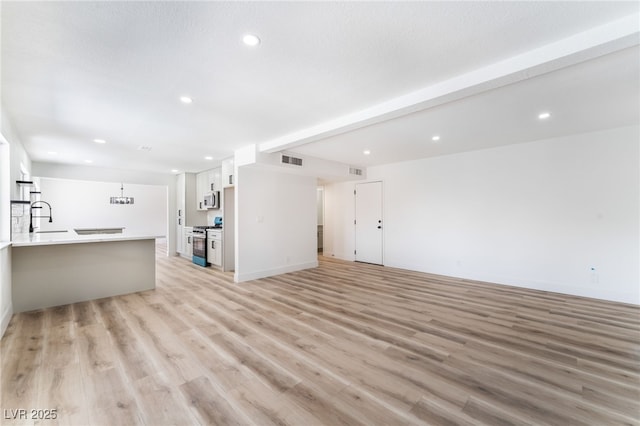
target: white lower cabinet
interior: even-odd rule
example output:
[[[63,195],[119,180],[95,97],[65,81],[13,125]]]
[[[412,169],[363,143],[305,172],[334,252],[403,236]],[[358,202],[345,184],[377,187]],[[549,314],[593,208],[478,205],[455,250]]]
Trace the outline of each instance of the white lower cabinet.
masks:
[[[192,258],[193,250],[193,227],[184,227],[185,231],[184,238],[185,241],[184,246],[184,256],[190,259]]]
[[[222,231],[218,230],[207,230],[207,262],[214,266],[221,267],[222,265],[222,255],[223,251],[222,242]]]
[[[185,249],[184,244],[185,244],[184,233],[184,227],[181,225],[177,225],[176,228],[176,249],[177,253],[181,255],[183,254]],[[178,220],[182,220],[179,217]]]

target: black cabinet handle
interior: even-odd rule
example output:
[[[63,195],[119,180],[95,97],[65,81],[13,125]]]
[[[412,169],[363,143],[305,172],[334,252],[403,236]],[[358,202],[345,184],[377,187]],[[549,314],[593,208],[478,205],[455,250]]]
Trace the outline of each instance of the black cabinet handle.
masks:
[[[178,221],[178,225],[181,225],[181,220],[179,217]]]
[[[377,229],[381,229],[383,227],[381,226],[377,226]]]
[[[214,242],[213,240],[211,243],[211,248],[214,249],[215,249]]]
[[[189,235],[188,240],[188,244],[191,244],[191,238]]]

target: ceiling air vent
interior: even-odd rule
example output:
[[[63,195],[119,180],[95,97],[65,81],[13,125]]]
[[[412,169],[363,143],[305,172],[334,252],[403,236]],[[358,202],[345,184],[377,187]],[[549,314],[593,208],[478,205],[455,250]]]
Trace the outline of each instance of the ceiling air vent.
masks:
[[[298,158],[283,154],[281,158],[281,162],[284,164],[288,164],[298,166],[302,166],[304,161],[300,158]]]
[[[358,176],[362,176],[363,174],[363,170],[359,168],[354,167],[350,167],[349,170],[349,174]]]

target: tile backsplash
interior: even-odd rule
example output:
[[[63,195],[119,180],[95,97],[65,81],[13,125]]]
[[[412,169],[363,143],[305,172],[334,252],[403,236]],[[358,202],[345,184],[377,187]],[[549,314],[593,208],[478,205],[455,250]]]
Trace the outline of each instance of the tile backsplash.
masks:
[[[12,204],[11,215],[11,224],[12,228],[11,230],[12,234],[23,233],[28,232],[29,222],[29,207],[25,205],[21,204]]]

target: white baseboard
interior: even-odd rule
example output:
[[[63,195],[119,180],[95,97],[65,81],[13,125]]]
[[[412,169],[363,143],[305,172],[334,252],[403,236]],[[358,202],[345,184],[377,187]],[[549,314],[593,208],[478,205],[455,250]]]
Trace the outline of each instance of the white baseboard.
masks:
[[[5,311],[2,315],[0,325],[0,337],[1,339],[5,332],[12,317],[13,313],[12,304],[9,304],[9,305]]]
[[[355,257],[353,254],[337,253],[327,252],[323,252],[323,256],[330,258],[333,258],[348,261],[355,261]]]
[[[315,261],[303,263],[292,265],[288,265],[272,269],[252,272],[246,273],[240,273],[236,272],[234,275],[234,282],[243,282],[263,278],[306,269],[314,268],[318,266],[318,262],[316,259]]]
[[[597,287],[592,284],[585,282],[580,285],[576,284],[571,285],[566,283],[547,281],[534,280],[521,277],[499,275],[476,271],[455,271],[450,269],[426,268],[420,265],[391,261],[386,266],[455,278],[488,283],[529,289],[576,296],[630,304],[636,305],[640,305],[640,294],[637,292],[625,292],[613,291],[609,286],[601,284]]]

